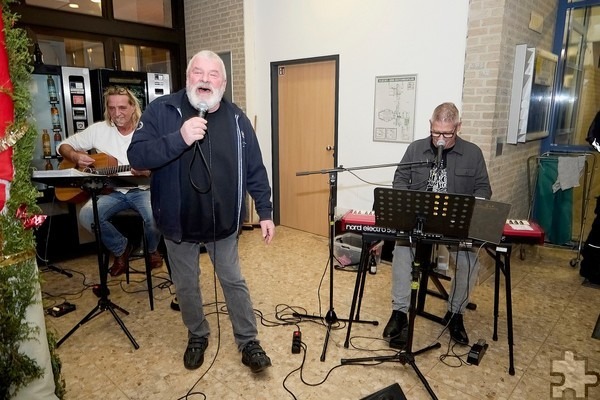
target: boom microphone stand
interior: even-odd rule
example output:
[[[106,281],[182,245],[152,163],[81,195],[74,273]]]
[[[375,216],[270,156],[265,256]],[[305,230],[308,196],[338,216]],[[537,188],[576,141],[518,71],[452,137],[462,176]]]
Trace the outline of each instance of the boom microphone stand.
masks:
[[[295,176],[303,176],[317,174],[329,174],[329,209],[328,213],[329,225],[329,257],[328,261],[329,273],[329,309],[324,317],[306,314],[293,313],[294,317],[323,320],[327,325],[327,330],[320,360],[325,361],[326,352],[331,331],[332,325],[340,321],[348,322],[350,319],[339,319],[335,312],[333,303],[334,259],[335,215],[335,208],[337,201],[337,176],[338,172],[389,167],[396,167],[400,165],[419,165],[430,164],[430,161],[419,161],[421,162],[383,164],[368,166],[352,167],[348,168],[341,166],[337,168],[314,171],[297,172]],[[352,322],[361,323],[367,323],[377,326],[380,322],[374,321],[353,320]]]

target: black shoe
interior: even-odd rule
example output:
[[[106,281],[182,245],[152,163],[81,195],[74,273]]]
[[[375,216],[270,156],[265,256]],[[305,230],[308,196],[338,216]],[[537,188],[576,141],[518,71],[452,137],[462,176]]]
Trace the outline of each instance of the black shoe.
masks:
[[[383,338],[389,338],[393,337],[398,336],[404,327],[407,326],[407,314],[403,312],[397,310],[393,310],[392,314],[387,324],[384,329],[383,334]]]
[[[170,308],[175,311],[180,311],[180,307],[178,302],[177,297],[174,297],[170,305]]]
[[[463,322],[463,314],[447,312],[444,318],[444,323],[448,325],[449,332],[452,339],[456,342],[463,345],[468,345],[469,339],[465,328]]]
[[[208,338],[204,337],[190,337],[188,340],[188,344],[183,358],[185,368],[191,370],[199,368],[203,364],[205,351],[208,345]]]
[[[403,350],[406,348],[408,340],[408,324],[405,324],[397,335],[391,337],[389,341],[389,347],[395,349],[399,350]]]
[[[266,354],[266,353],[259,344],[259,343],[255,341],[251,341],[245,345],[242,350],[242,363],[250,368],[253,373],[257,373],[264,370],[272,365],[270,358]]]

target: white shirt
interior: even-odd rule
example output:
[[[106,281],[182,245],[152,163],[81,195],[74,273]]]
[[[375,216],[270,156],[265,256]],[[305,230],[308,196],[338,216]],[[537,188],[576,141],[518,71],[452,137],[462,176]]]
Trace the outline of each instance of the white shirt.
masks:
[[[127,135],[122,135],[115,126],[104,121],[100,121],[93,124],[83,131],[68,137],[60,144],[67,144],[73,147],[77,151],[87,151],[95,148],[99,153],[105,153],[116,158],[119,165],[129,165],[127,154],[127,150],[132,139],[133,130]]]

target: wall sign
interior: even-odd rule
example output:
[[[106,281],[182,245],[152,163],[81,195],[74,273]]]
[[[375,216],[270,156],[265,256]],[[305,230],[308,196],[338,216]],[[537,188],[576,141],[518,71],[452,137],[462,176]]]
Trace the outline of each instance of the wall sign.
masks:
[[[395,75],[391,76],[379,76],[375,78],[375,96],[373,141],[386,142],[409,143],[413,141],[414,137],[414,122],[416,94],[417,75]]]

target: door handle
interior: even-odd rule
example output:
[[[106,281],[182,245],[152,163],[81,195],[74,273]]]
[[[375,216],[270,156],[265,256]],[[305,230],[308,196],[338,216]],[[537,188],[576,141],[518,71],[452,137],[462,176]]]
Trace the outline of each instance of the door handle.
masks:
[[[328,145],[327,147],[326,145],[326,149],[327,151],[331,151],[335,150],[334,146]]]

